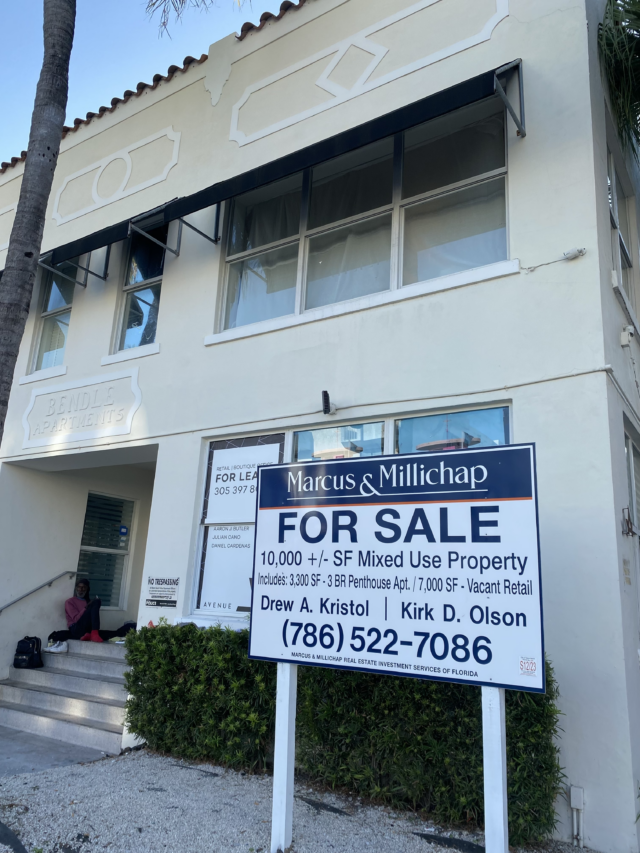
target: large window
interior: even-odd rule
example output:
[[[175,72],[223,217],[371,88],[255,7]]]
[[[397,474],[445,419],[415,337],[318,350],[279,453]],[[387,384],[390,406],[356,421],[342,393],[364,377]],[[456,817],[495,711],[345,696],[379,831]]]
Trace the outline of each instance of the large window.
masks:
[[[78,579],[86,578],[90,583],[92,597],[99,597],[104,607],[120,607],[126,570],[130,552],[131,528],[133,519],[134,501],[127,500],[90,493],[88,497],[77,572]]]
[[[633,283],[633,269],[629,201],[625,194],[620,176],[615,166],[612,154],[608,151],[608,188],[610,215],[612,230],[612,247],[614,268],[620,283],[634,308],[635,308],[635,297]]]
[[[162,279],[164,265],[168,226],[164,225],[147,232],[157,243],[136,231],[131,236],[124,286],[125,296],[124,316],[117,349],[122,350],[154,343],[156,338]]]
[[[257,486],[257,466],[283,462],[284,434],[276,434],[210,442],[202,520],[202,548],[195,606],[196,611],[243,618],[250,612]]]
[[[221,328],[230,329],[406,286],[507,259],[505,122],[503,107],[492,99],[340,156],[298,174],[237,197],[231,204],[227,240],[227,279]]]
[[[77,259],[57,265],[57,272],[47,272],[44,289],[44,296],[42,304],[40,337],[34,367],[35,371],[59,366],[63,363],[74,295],[76,270],[74,265]]]

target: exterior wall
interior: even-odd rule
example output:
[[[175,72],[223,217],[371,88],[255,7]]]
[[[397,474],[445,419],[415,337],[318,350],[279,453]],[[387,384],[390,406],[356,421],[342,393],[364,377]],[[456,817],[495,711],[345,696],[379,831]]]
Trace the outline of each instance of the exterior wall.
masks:
[[[89,491],[131,499],[137,501],[134,519],[134,538],[126,581],[125,609],[102,609],[101,627],[112,630],[137,617],[153,485],[153,472],[133,466],[120,466],[51,472],[31,469],[4,462],[0,467],[0,540],[2,544],[1,568],[3,581],[1,604],[5,604],[65,571],[76,572],[88,495]],[[16,642],[26,635],[39,636],[45,644],[49,632],[66,629],[63,602],[73,594],[75,578],[64,577],[0,613],[0,677],[6,678],[14,656]]]
[[[622,509],[629,503],[624,457],[624,416],[640,431],[633,365],[620,346],[620,328],[627,322],[611,286],[611,248],[606,177],[607,120],[594,43],[604,0],[441,0],[390,26],[377,39],[391,49],[372,79],[465,37],[494,11],[509,11],[487,39],[319,112],[331,95],[313,85],[326,61],[313,55],[411,5],[407,0],[311,0],[304,7],[238,42],[231,37],[213,45],[208,60],[68,135],[61,154],[45,232],[45,248],[52,248],[275,159],[515,59],[523,57],[528,135],[520,140],[508,121],[508,257],[520,260],[520,271],[375,307],[365,299],[337,315],[261,333],[246,326],[238,336],[214,337],[222,287],[221,250],[185,228],[180,258],[166,256],[157,337],[159,352],[103,365],[116,335],[126,244],[113,246],[108,282],[93,280],[75,292],[63,377],[19,383],[30,371],[37,328],[37,293],[19,358],[2,448],[0,507],[10,504],[12,512],[0,514],[0,541],[8,541],[7,577],[26,564],[34,586],[51,564],[49,541],[57,542],[54,565],[75,567],[87,491],[110,472],[123,487],[151,501],[150,474],[125,466],[51,475],[7,463],[67,458],[153,444],[159,447],[144,573],[181,578],[175,620],[213,621],[192,611],[194,583],[199,569],[199,534],[208,441],[223,438],[491,405],[511,406],[513,441],[537,443],[546,646],[560,684],[564,731],[559,745],[568,783],[585,787],[585,844],[608,853],[637,852],[636,798],[640,759],[636,713],[639,695],[637,573],[631,586],[624,581],[623,558],[638,566],[637,540],[621,536]],[[23,419],[35,391],[70,383],[91,387],[116,371],[134,372],[141,397],[129,432],[32,447],[24,445]],[[83,184],[56,209],[56,196],[69,176],[166,128],[181,134],[177,162],[160,181],[57,225],[54,208],[63,218],[82,206]],[[174,143],[169,136],[146,160],[147,177],[171,161]],[[21,165],[0,179],[0,211],[16,197]],[[569,838],[572,818],[565,800],[558,801],[559,837]],[[210,235],[214,224],[213,208],[189,216],[189,221]],[[339,413],[328,419],[319,412],[321,390],[328,389]],[[158,610],[146,606],[144,587],[140,593],[139,624],[157,620]],[[36,516],[42,526],[42,539],[19,536]],[[579,260],[556,262],[572,247],[587,248]],[[30,624],[42,624],[27,607],[15,612]],[[8,622],[6,637],[31,633]],[[630,185],[638,186],[638,174],[627,160]],[[291,117],[307,108],[313,113],[290,124]],[[262,133],[276,119],[283,128]],[[640,364],[637,342],[631,352]]]

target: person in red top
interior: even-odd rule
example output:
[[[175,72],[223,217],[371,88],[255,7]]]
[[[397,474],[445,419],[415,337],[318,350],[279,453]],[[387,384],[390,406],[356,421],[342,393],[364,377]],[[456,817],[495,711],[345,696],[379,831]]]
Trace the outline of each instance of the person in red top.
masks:
[[[65,612],[70,639],[78,639],[86,641],[103,642],[99,634],[100,622],[100,609],[101,603],[100,599],[90,600],[90,585],[87,579],[81,578],[76,584],[74,597],[67,599],[65,603]]]

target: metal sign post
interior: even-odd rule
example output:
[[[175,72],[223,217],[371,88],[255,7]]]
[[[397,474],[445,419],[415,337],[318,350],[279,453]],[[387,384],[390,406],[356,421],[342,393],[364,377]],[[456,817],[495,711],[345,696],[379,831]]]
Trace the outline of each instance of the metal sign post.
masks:
[[[277,663],[277,689],[272,813],[271,853],[286,852],[292,844],[292,823],[295,749],[295,726],[297,687],[297,664]]]
[[[482,687],[483,760],[484,782],[485,846],[487,853],[509,853],[508,834],[508,812],[506,758],[505,692],[504,688]]]
[[[486,853],[509,853],[506,776],[505,688],[544,693],[545,687],[535,456],[533,444],[259,467],[249,657],[278,662],[278,683],[271,853],[284,852],[291,846],[297,664],[478,685],[482,688]]]

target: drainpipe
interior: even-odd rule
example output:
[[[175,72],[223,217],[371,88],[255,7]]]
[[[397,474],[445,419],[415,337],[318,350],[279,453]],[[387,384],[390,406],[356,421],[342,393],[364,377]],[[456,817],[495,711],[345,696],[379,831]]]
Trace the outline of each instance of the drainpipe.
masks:
[[[580,787],[570,786],[570,802],[572,813],[573,837],[573,846],[583,847],[584,838],[583,837],[583,823],[584,801],[584,789]]]

